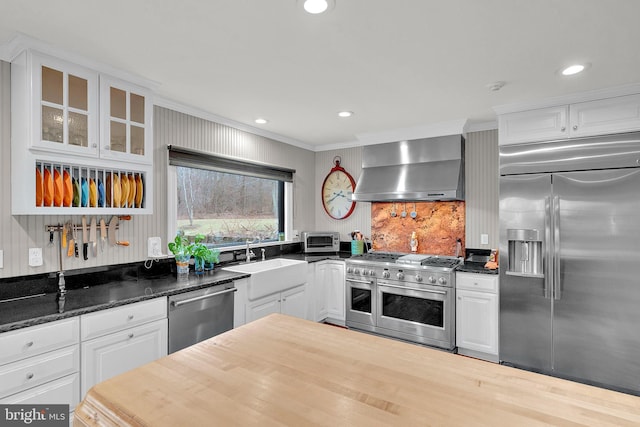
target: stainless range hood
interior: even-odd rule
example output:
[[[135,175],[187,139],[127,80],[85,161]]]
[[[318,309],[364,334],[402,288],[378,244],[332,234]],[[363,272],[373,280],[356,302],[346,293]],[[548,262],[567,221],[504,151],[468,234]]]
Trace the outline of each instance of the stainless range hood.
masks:
[[[398,200],[411,201],[464,200],[464,137],[460,135],[445,136],[364,146],[363,151],[362,172],[352,197],[356,201],[394,201]]]

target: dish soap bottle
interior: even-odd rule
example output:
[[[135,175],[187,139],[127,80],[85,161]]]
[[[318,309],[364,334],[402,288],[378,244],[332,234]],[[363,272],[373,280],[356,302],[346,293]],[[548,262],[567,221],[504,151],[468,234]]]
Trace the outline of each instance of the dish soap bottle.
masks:
[[[418,246],[418,241],[416,232],[414,230],[411,235],[410,244],[411,252],[417,252]]]

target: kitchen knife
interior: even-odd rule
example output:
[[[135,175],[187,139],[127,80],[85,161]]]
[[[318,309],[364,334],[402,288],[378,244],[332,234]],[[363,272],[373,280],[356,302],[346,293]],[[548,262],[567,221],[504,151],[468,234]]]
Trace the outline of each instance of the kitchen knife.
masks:
[[[118,222],[118,220],[117,216],[112,216],[110,220],[109,225],[108,235],[109,243],[114,246],[116,245],[116,239],[115,234]]]
[[[104,244],[107,233],[105,220],[102,217],[100,221],[101,242],[101,250],[103,253],[104,249]]]
[[[88,260],[88,246],[89,238],[87,226],[86,216],[83,215],[82,220],[83,243],[83,258],[85,261]]]
[[[74,254],[75,243],[74,238],[74,225],[70,220],[67,224],[68,242],[68,247],[67,256],[71,258]]]
[[[90,230],[90,240],[92,248],[92,253],[95,258],[97,255],[97,221],[95,217],[92,217],[91,221]]]

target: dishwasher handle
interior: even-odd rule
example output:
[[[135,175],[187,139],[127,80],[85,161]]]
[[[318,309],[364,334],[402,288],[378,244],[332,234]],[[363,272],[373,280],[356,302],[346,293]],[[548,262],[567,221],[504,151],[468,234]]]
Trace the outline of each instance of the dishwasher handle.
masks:
[[[233,287],[235,288],[230,288],[217,292],[210,294],[203,295],[183,300],[177,301],[171,301],[171,306],[176,308],[182,305],[201,300],[229,293],[237,292],[237,288]]]

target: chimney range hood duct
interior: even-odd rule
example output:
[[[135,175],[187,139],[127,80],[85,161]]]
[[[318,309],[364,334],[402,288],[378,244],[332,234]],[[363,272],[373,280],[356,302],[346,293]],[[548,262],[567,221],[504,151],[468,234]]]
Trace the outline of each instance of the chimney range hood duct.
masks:
[[[353,194],[353,201],[425,201],[448,200],[464,200],[464,137],[460,135],[445,136],[364,146],[363,151],[362,171]]]

